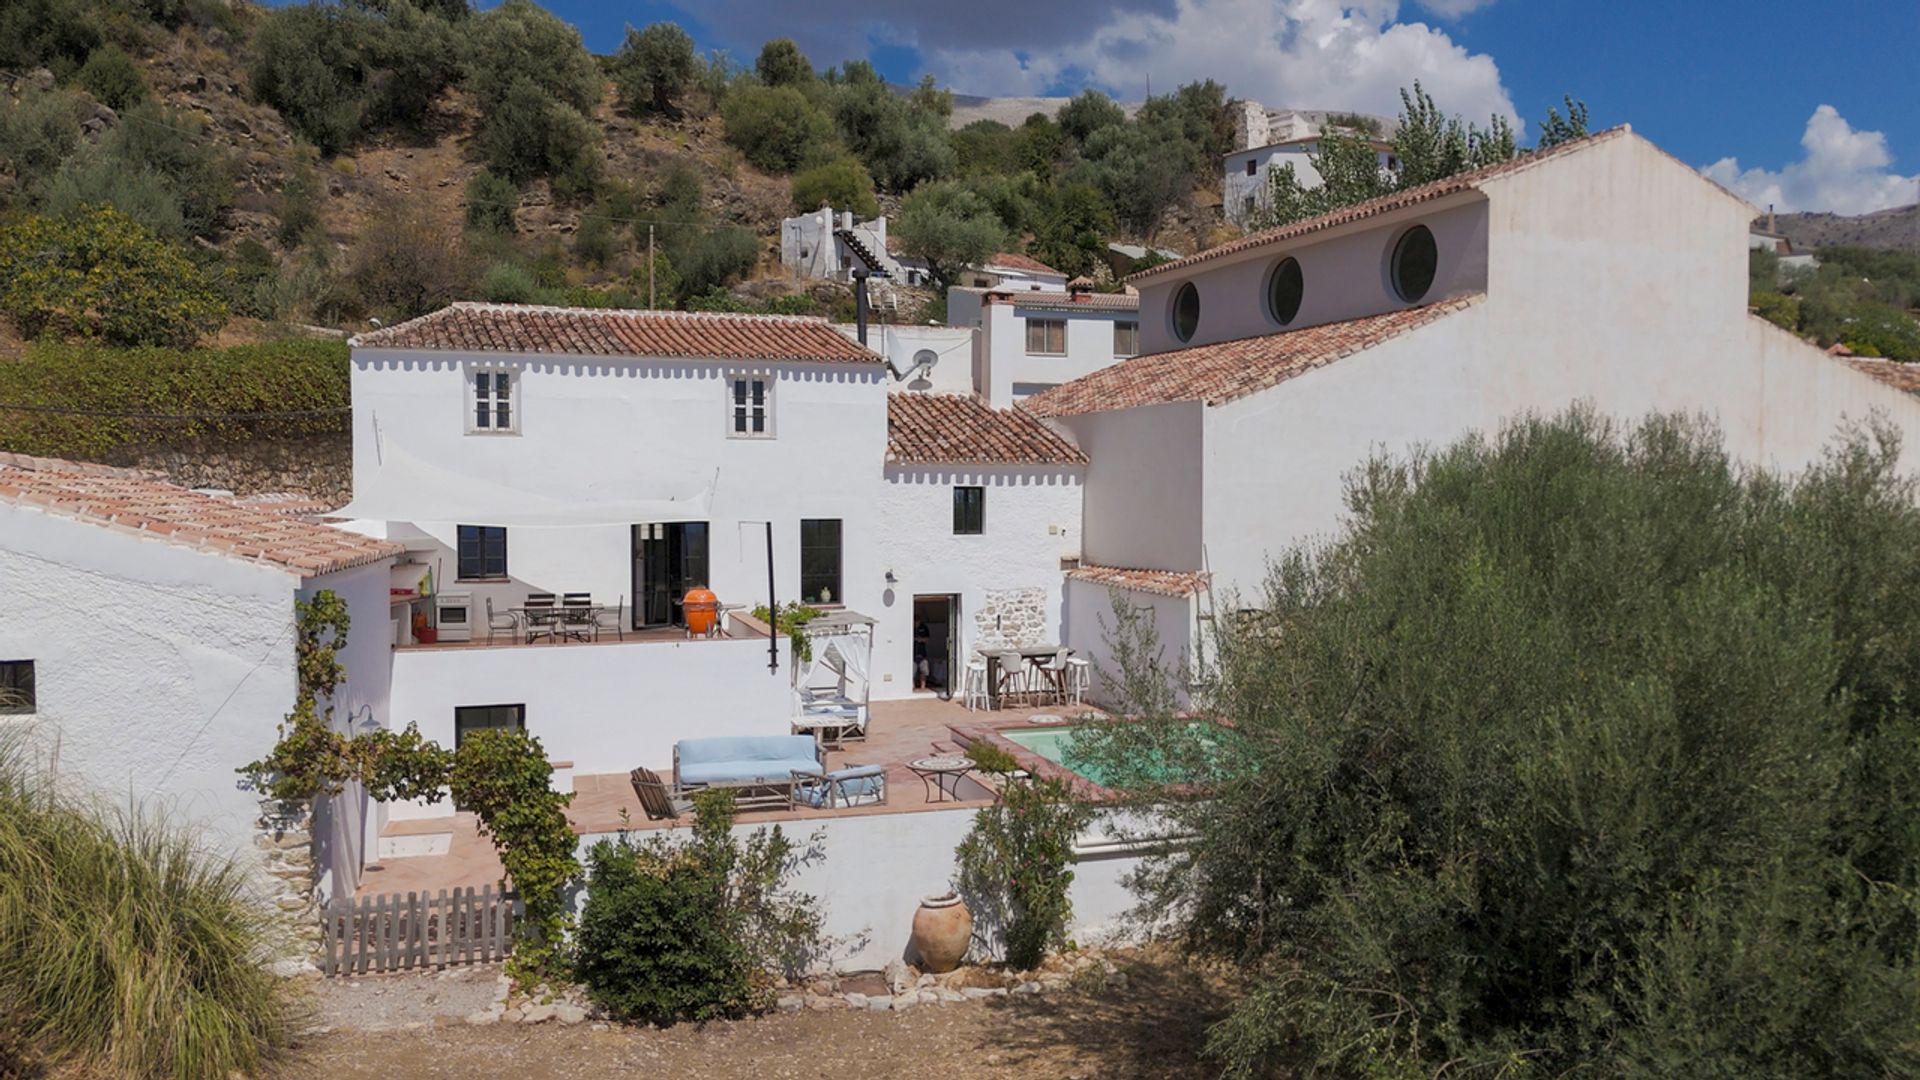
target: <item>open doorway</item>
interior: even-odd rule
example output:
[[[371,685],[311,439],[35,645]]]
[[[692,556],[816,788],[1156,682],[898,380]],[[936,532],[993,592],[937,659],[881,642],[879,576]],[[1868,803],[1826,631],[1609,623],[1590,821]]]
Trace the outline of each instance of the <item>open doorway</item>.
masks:
[[[633,603],[631,610],[632,629],[685,624],[684,597],[689,588],[709,586],[709,530],[707,522],[640,523],[632,526]]]
[[[951,697],[955,675],[959,635],[960,597],[954,594],[916,595],[913,602],[913,685],[916,693],[936,693],[943,699]]]

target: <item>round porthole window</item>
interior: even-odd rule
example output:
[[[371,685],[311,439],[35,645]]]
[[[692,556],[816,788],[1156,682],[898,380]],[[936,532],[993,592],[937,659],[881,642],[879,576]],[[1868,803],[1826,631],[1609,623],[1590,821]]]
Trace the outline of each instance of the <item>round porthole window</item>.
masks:
[[[1289,257],[1278,264],[1270,276],[1268,288],[1269,313],[1274,320],[1283,325],[1291,323],[1298,313],[1303,297],[1304,284],[1302,271],[1296,259]]]
[[[1416,303],[1426,295],[1434,281],[1437,269],[1437,244],[1428,227],[1417,225],[1403,233],[1395,245],[1391,265],[1392,284],[1401,299],[1409,303]]]
[[[1200,313],[1200,301],[1196,287],[1191,282],[1180,286],[1173,299],[1172,310],[1172,329],[1176,338],[1183,343],[1191,340],[1197,329]]]

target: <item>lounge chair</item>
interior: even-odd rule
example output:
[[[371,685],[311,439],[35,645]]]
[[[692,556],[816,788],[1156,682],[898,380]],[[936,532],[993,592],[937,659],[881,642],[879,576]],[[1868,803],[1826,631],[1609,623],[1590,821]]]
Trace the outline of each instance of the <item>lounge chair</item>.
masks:
[[[887,792],[885,767],[880,765],[850,766],[815,777],[797,778],[794,788],[794,805],[816,808],[842,808],[860,805],[885,805]]]
[[[691,808],[691,800],[674,798],[666,782],[650,769],[640,767],[630,771],[630,781],[644,811],[650,820],[675,820],[687,813]]]

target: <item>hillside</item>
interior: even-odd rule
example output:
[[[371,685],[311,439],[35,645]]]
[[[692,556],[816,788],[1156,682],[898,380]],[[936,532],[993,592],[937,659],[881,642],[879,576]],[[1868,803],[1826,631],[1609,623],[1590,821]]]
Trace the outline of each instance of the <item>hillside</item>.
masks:
[[[1775,231],[1788,238],[1796,250],[1807,251],[1838,245],[1856,245],[1878,249],[1920,251],[1920,203],[1854,216],[1825,213],[1796,213],[1775,215]],[[1756,226],[1765,225],[1763,217]]]

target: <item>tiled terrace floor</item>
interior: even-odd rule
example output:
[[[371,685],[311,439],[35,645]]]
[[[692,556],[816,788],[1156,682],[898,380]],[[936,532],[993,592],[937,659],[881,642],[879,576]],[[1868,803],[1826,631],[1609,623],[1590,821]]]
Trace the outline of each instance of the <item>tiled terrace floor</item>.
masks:
[[[747,810],[738,815],[740,824],[804,821],[857,815],[911,813],[987,805],[995,798],[993,791],[970,778],[960,783],[960,801],[929,802],[929,790],[905,765],[910,760],[960,749],[951,727],[1017,728],[1031,726],[1034,715],[1072,716],[1093,710],[1086,706],[1017,707],[988,712],[966,710],[957,703],[929,697],[873,703],[868,738],[827,754],[826,767],[830,770],[854,765],[879,764],[887,766],[887,803],[841,809]],[[475,816],[460,813],[451,817],[390,822],[385,836],[451,834],[448,854],[387,858],[365,872],[359,894],[436,890],[498,883],[503,872],[491,842],[479,832]],[[578,774],[573,778],[576,796],[567,813],[575,833],[611,833],[626,827],[636,831],[667,827],[672,823],[648,821],[625,774]],[[671,761],[649,764],[664,778],[671,778]]]

